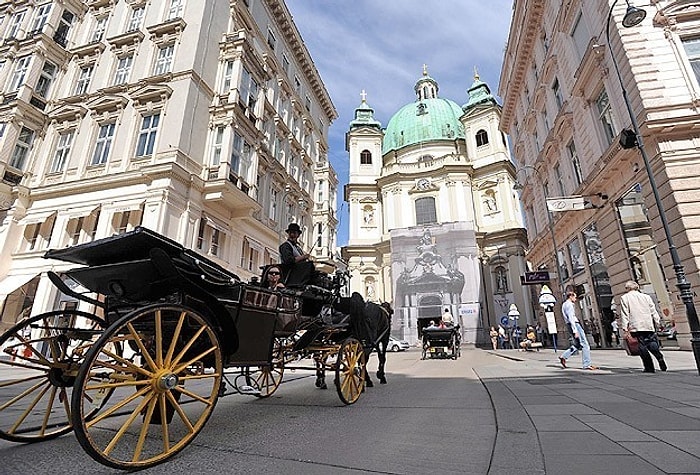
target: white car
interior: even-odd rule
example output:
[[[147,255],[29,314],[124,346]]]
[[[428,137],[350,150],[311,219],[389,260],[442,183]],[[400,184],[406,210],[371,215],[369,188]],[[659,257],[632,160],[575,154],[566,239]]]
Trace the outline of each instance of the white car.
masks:
[[[410,346],[408,342],[403,340],[399,340],[393,337],[390,337],[386,350],[394,352],[403,351],[407,350]]]

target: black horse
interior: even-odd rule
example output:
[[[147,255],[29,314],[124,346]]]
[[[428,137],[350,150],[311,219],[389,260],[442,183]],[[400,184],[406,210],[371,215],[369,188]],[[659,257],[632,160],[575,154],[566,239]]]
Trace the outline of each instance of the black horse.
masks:
[[[389,303],[378,304],[371,302],[365,302],[362,296],[355,291],[350,297],[339,297],[334,307],[338,311],[350,315],[350,323],[353,336],[361,341],[368,359],[372,351],[376,350],[379,361],[378,370],[376,374],[380,384],[386,384],[385,365],[391,326],[391,317],[393,310]],[[368,373],[366,373],[366,386],[372,387],[373,385]]]

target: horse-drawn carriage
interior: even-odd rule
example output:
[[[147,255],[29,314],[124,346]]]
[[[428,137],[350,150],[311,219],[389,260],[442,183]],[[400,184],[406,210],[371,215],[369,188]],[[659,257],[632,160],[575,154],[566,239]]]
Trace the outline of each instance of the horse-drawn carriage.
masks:
[[[94,306],[94,314],[74,309],[56,310],[22,320],[0,337],[2,350],[0,391],[7,396],[0,401],[0,438],[18,442],[34,442],[52,438],[74,430],[82,447],[98,462],[121,469],[143,468],[165,461],[189,444],[202,429],[220,397],[234,392],[267,397],[279,387],[285,366],[295,359],[312,358],[318,386],[325,386],[325,371],[333,371],[336,390],[343,403],[352,405],[360,396],[366,384],[366,351],[374,342],[360,341],[353,317],[334,318],[342,300],[338,294],[348,275],[338,272],[332,278],[332,288],[309,286],[280,293],[242,282],[239,278],[215,263],[148,229],[138,228],[131,232],[69,248],[48,251],[45,257],[78,265],[60,275],[50,272],[48,277],[63,293]]]
[[[422,359],[431,358],[447,358],[456,359],[461,355],[459,326],[444,326],[442,327],[426,327],[422,329]]]

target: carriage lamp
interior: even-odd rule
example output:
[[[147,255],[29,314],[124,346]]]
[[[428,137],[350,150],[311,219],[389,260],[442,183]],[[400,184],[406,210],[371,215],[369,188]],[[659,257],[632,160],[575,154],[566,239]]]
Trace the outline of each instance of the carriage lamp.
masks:
[[[690,282],[687,280],[683,265],[673,239],[664,208],[639,128],[636,117],[631,105],[610,40],[610,27],[613,10],[619,1],[615,0],[610,7],[606,25],[606,39],[612,62],[622,91],[622,95],[631,123],[631,128],[636,138],[636,145],[643,160],[649,183],[660,218],[667,243],[677,281],[676,285],[679,290],[680,297],[685,306],[686,315],[692,336],[690,340],[697,368],[700,375],[700,324],[694,302]],[[646,17],[646,11],[633,6],[626,0],[627,10],[621,24],[626,28],[638,26]],[[635,142],[629,140],[630,144]]]

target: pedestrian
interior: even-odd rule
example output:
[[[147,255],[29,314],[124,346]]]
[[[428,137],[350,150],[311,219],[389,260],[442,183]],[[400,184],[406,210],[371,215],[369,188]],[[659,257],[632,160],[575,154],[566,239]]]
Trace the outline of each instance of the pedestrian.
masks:
[[[617,316],[611,323],[611,324],[612,331],[615,338],[616,347],[620,345],[620,343],[619,324],[618,323]]]
[[[596,347],[597,348],[601,348],[601,337],[599,328],[597,322],[593,321],[595,322],[592,322],[592,336],[594,340]]]
[[[450,327],[454,325],[454,321],[453,317],[448,308],[445,308],[442,317],[442,323],[446,326]]]
[[[568,291],[566,300],[562,306],[562,311],[565,323],[569,327],[569,331],[572,339],[572,345],[558,358],[563,368],[567,368],[567,360],[581,349],[582,356],[582,366],[584,370],[596,370],[597,368],[592,365],[590,347],[584,330],[575,312],[575,303],[578,297],[574,291]]]
[[[506,333],[504,328],[501,324],[498,327],[498,336],[499,348],[501,349],[505,349],[505,341]]]
[[[538,321],[535,328],[536,337],[536,341],[542,343],[543,347],[547,346],[546,345],[546,342],[544,336],[544,330],[539,321]]]
[[[625,293],[621,298],[621,326],[624,339],[630,335],[639,341],[639,354],[643,363],[645,373],[655,373],[654,364],[650,352],[657,360],[661,371],[667,371],[667,365],[660,350],[656,330],[659,326],[660,319],[654,303],[650,296],[639,291],[639,285],[632,280],[625,283]]]
[[[499,332],[492,326],[490,329],[489,335],[492,343],[493,350],[497,350],[498,346]]]

